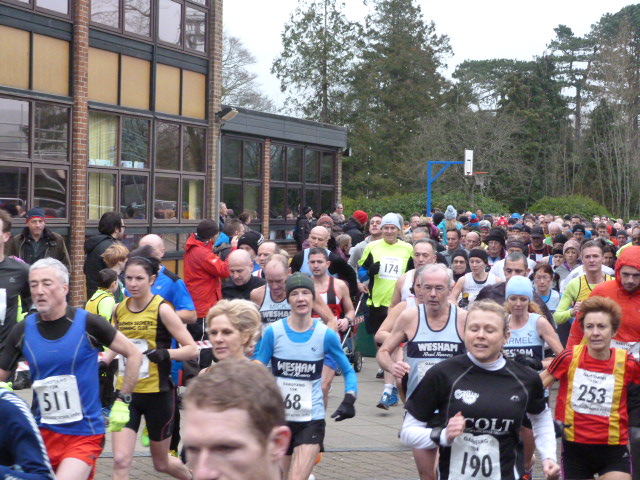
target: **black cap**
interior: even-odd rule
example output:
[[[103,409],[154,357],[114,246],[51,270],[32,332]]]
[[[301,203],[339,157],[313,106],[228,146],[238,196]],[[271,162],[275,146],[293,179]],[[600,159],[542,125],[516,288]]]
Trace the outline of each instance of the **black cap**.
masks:
[[[533,227],[531,231],[531,237],[534,238],[546,238],[546,236],[542,227]]]
[[[307,275],[297,272],[287,278],[285,285],[286,290],[286,294],[287,300],[292,290],[299,288],[305,288],[310,290],[315,298],[315,289],[313,279]]]
[[[253,230],[249,230],[240,237],[238,241],[238,248],[242,245],[248,245],[252,249],[257,256],[258,247],[262,244],[264,240],[264,236],[260,233]]]
[[[512,230],[519,231],[523,231],[525,226],[523,224],[519,224],[517,223],[512,226]]]
[[[204,219],[198,224],[196,233],[198,237],[202,240],[206,241],[214,237],[219,232],[218,223],[210,219]]]
[[[577,232],[581,232],[584,234],[586,234],[586,229],[584,225],[578,224],[579,225],[575,225],[572,230],[573,233]]]

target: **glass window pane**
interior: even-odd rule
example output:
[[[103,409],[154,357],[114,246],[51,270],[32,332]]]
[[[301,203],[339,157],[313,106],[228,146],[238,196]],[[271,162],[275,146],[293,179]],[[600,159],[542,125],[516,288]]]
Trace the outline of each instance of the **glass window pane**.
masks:
[[[159,21],[158,34],[161,41],[178,45],[182,45],[181,38],[181,29],[182,5],[170,0],[159,0]]]
[[[321,212],[332,213],[334,209],[335,205],[333,200],[334,196],[333,190],[321,190]]]
[[[206,130],[202,128],[192,127],[184,127],[185,136],[184,141],[184,163],[183,168],[185,171],[196,172],[205,172],[205,154],[206,150],[205,145],[205,134]]]
[[[320,152],[315,151],[311,150],[306,150],[305,155],[305,181],[308,183],[318,183],[318,174],[319,160]]]
[[[286,216],[287,220],[294,219],[298,217],[300,211],[302,195],[301,189],[297,188],[288,188],[287,193],[287,212]]]
[[[69,108],[46,104],[35,104],[34,147],[34,157],[41,160],[68,160],[68,138],[69,116]]]
[[[183,179],[182,188],[182,215],[184,219],[195,220],[199,220],[203,218],[204,213],[203,209],[204,187],[204,180],[196,179]]]
[[[207,0],[190,0],[192,4],[193,3],[196,3],[202,5],[207,5]]]
[[[260,179],[261,153],[262,149],[260,143],[256,142],[244,141],[243,162],[243,178],[256,179]]]
[[[88,220],[99,220],[104,213],[116,210],[115,192],[116,188],[116,175],[111,173],[89,172],[89,201]]]
[[[51,169],[35,168],[34,173],[34,196],[32,204],[43,208],[48,218],[66,218],[67,214],[66,210],[67,206],[66,191],[67,193],[67,171],[62,169]]]
[[[322,153],[321,174],[321,183],[329,185],[333,185],[334,181],[333,179],[334,165],[334,161],[335,155],[331,153]]]
[[[25,157],[28,155],[29,140],[29,119],[30,107],[28,102],[15,100],[6,98],[0,98],[0,154],[15,157]]]
[[[223,185],[222,192],[222,201],[226,204],[228,208],[232,210],[234,215],[237,216],[243,211],[242,206],[242,192],[241,185],[237,184],[231,184],[227,183]]]
[[[304,206],[309,206],[313,209],[316,219],[320,213],[332,213],[330,212],[322,212],[320,209],[320,202],[319,200],[320,196],[320,192],[317,190],[311,190],[307,189],[305,192],[305,201]]]
[[[64,14],[68,14],[68,0],[37,0],[36,3],[37,7],[48,9],[57,12]]]
[[[91,0],[91,21],[115,28],[119,28],[119,0]]]
[[[256,217],[254,220],[261,220],[261,206],[262,202],[261,193],[261,186],[252,184],[245,184],[244,187],[243,206],[242,211],[251,211],[256,212]]]
[[[89,117],[89,164],[100,166],[116,166],[117,145],[118,133],[118,119],[116,116],[95,112],[90,112]]]
[[[270,176],[272,181],[285,181],[285,149],[286,147],[278,145],[272,145],[270,155]]]
[[[287,147],[287,175],[288,181],[293,182],[302,182],[302,159],[303,151],[301,148]]]
[[[186,9],[185,26],[185,47],[202,52],[205,52],[206,13],[198,9],[187,7]]]
[[[120,210],[124,217],[128,219],[146,219],[147,215],[146,211],[147,207],[147,187],[148,179],[146,176],[132,175],[121,175],[121,193]]]
[[[151,4],[150,0],[124,0],[124,25],[125,31],[144,36],[150,36],[150,22]]]
[[[156,177],[155,180],[154,205],[154,218],[159,219],[170,219],[177,220],[178,193],[179,179],[176,177]]]
[[[286,206],[285,187],[271,187],[270,192],[270,203],[269,208],[270,218],[275,219],[280,219],[284,220],[286,212]]]
[[[222,153],[222,177],[231,177],[240,178],[241,147],[242,141],[230,138],[223,138]]]
[[[160,122],[156,122],[156,168],[161,169],[176,170],[180,170],[180,140],[179,125],[175,124]]]
[[[130,117],[122,117],[122,149],[121,166],[127,168],[146,168],[149,154],[149,121],[145,119]]]
[[[3,181],[0,181],[0,208],[7,210],[12,217],[25,216],[27,209],[28,177],[28,168],[22,167],[0,166],[0,177]]]

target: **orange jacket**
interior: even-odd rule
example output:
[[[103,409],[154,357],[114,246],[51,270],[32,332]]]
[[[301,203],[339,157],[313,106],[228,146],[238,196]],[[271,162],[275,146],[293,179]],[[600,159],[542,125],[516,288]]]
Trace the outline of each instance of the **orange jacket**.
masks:
[[[228,262],[222,260],[212,251],[213,245],[197,239],[195,234],[191,234],[186,244],[186,250],[184,258],[184,276],[185,282],[195,304],[198,318],[205,317],[211,307],[215,305],[222,297],[222,280],[230,275]]]
[[[640,289],[629,292],[623,288],[620,278],[620,269],[624,266],[630,266],[640,270],[640,246],[630,246],[623,250],[616,263],[616,279],[604,282],[597,285],[593,290],[590,296],[599,296],[611,298],[622,307],[623,314],[621,326],[614,339],[620,342],[629,343],[636,343],[640,342]],[[584,333],[579,321],[574,321],[571,330],[567,345],[567,348],[572,348],[573,346],[581,343],[584,335]]]

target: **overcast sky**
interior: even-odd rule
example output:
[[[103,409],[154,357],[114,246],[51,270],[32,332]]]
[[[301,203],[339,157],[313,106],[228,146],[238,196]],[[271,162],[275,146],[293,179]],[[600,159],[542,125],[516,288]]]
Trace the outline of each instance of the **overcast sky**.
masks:
[[[456,65],[467,59],[475,60],[497,58],[510,58],[526,60],[542,53],[554,35],[553,28],[560,24],[568,25],[576,35],[583,35],[606,13],[614,13],[634,2],[619,0],[539,0],[535,2],[525,2],[521,0],[460,0],[454,1],[432,0],[418,0],[426,21],[435,21],[437,34],[448,34],[454,56],[448,60],[449,72],[453,71]],[[279,82],[270,72],[271,65],[280,52],[283,27],[298,4],[298,0],[224,0],[224,27],[228,33],[241,39],[246,47],[253,53],[258,62],[253,69],[258,74],[262,90],[273,99],[279,108],[285,97],[279,92]],[[353,20],[362,20],[370,7],[364,6],[361,0],[345,0],[347,16]]]

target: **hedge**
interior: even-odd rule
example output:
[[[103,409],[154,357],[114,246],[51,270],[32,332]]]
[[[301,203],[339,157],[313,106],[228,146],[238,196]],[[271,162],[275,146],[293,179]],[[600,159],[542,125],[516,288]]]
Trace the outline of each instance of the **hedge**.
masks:
[[[545,196],[530,207],[531,213],[548,213],[560,216],[578,214],[589,219],[594,216],[612,216],[606,207],[589,197],[578,195],[554,197]]]

